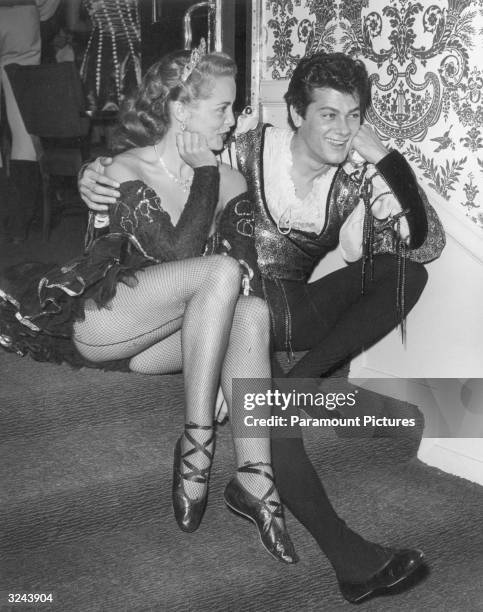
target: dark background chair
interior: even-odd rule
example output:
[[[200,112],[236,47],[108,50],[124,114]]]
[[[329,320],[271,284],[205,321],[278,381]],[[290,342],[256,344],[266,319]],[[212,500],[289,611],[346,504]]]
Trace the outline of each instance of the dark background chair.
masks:
[[[79,74],[73,61],[54,64],[43,64],[35,66],[24,66],[12,64],[5,67],[9,79],[27,130],[31,135],[39,137],[39,147],[38,151],[42,180],[43,212],[42,219],[42,237],[48,239],[51,221],[53,194],[50,180],[52,175],[64,177],[76,176],[82,163],[89,155],[90,119],[86,112],[86,102]]]

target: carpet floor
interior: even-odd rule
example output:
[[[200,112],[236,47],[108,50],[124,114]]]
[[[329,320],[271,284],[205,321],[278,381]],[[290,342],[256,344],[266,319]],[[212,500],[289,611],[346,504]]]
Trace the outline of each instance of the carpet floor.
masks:
[[[191,535],[180,532],[173,517],[170,498],[173,448],[183,424],[183,396],[181,376],[151,377],[44,364],[2,352],[0,356],[0,472],[1,610],[52,610],[67,611],[266,612],[333,611],[354,609],[341,598],[330,565],[306,531],[288,514],[287,523],[301,560],[296,566],[285,566],[272,559],[261,546],[254,526],[228,512],[222,501],[223,488],[234,470],[229,425],[220,426],[207,510],[200,529]],[[483,488],[420,463],[416,457],[419,438],[341,439],[331,430],[306,429],[306,446],[334,504],[347,523],[368,538],[390,545],[417,546],[425,551],[428,569],[415,576],[413,588],[367,601],[358,608],[369,611],[408,611],[475,612],[483,610]],[[53,603],[33,606],[7,603],[7,593],[53,593]],[[68,248],[69,235],[66,231],[42,251],[47,257]]]

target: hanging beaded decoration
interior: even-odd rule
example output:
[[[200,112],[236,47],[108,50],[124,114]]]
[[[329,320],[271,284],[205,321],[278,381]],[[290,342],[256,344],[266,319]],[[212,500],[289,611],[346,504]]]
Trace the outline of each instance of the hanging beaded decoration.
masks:
[[[110,53],[114,74],[115,94],[117,105],[121,102],[123,85],[129,64],[132,66],[137,85],[141,80],[141,69],[139,55],[135,48],[140,46],[141,35],[138,4],[136,0],[84,0],[88,12],[94,27],[89,38],[80,69],[81,77],[86,81],[89,57],[93,50],[93,44],[97,35],[97,51],[95,61],[95,92],[98,99],[101,91],[101,81],[107,76],[102,74],[105,53]],[[121,59],[120,55],[120,47],[127,44],[129,50]],[[105,48],[105,42],[110,43],[109,52]]]
[[[406,340],[405,295],[407,245],[400,237],[400,219],[407,214],[409,210],[404,210],[394,215],[390,215],[385,222],[379,223],[376,230],[375,225],[375,219],[371,209],[377,199],[392,192],[385,192],[380,194],[373,200],[373,189],[372,176],[367,176],[367,165],[366,163],[359,180],[361,181],[360,192],[365,208],[365,214],[363,224],[363,246],[362,265],[361,294],[364,296],[367,270],[367,264],[369,264],[369,279],[373,281],[374,249],[375,234],[390,229],[394,232],[394,238],[396,242],[397,269],[396,308],[401,331],[401,337],[404,345]]]

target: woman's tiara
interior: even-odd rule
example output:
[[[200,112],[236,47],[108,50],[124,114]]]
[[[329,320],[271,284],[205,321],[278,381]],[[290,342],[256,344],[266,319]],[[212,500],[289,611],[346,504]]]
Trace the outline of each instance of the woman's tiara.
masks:
[[[206,44],[206,40],[203,38],[201,38],[199,46],[193,49],[191,53],[190,58],[188,62],[183,69],[181,77],[181,82],[185,83],[201,60],[204,55],[206,55],[207,49]]]

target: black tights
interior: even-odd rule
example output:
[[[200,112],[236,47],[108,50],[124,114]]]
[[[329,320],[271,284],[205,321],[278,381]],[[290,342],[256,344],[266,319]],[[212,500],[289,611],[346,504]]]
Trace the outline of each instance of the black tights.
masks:
[[[306,286],[299,285],[298,294],[293,287],[287,286],[287,296],[292,308],[292,345],[294,350],[309,350],[300,362],[288,373],[288,377],[319,377],[380,339],[398,324],[396,308],[396,262],[390,255],[376,258],[374,270],[374,281],[366,284],[365,296],[361,297],[360,288],[361,273],[360,264],[354,264]],[[284,504],[315,539],[333,566],[339,579],[362,580],[378,570],[389,557],[388,551],[376,544],[367,541],[353,531],[340,519],[332,506],[319,477],[305,451],[301,429],[290,427],[290,437],[284,427],[272,429],[272,459],[279,494]],[[408,262],[405,289],[406,313],[416,304],[426,282],[427,275],[423,266]],[[275,415],[290,418],[290,414],[298,414],[298,408],[290,405],[286,411],[275,408]],[[280,368],[274,367],[273,378],[284,376]],[[292,385],[287,379],[287,387],[281,389],[290,392]],[[280,351],[285,347],[275,346]]]
[[[290,307],[292,332],[292,350],[309,352],[290,370],[288,376],[294,378],[315,378],[325,375],[339,365],[371,346],[397,326],[399,322],[396,305],[397,287],[397,259],[390,255],[382,255],[374,258],[374,276],[371,282],[367,270],[364,295],[361,295],[361,262],[349,265],[309,284],[288,283],[283,287]],[[423,265],[407,261],[405,285],[405,315],[413,308],[424,289],[427,279],[427,272]],[[278,346],[275,340],[275,350],[284,350],[284,346]]]

